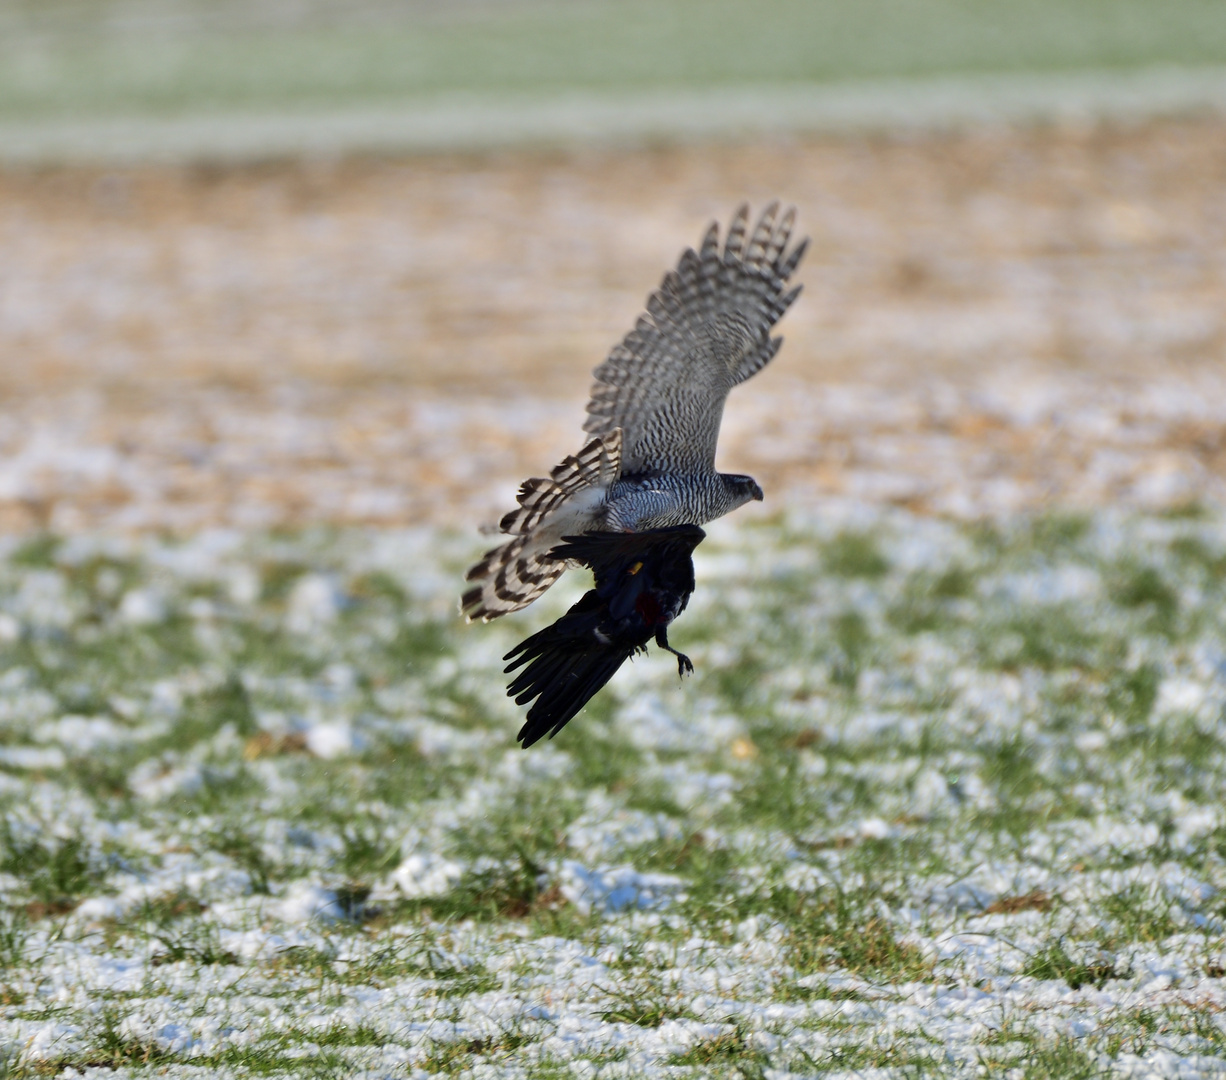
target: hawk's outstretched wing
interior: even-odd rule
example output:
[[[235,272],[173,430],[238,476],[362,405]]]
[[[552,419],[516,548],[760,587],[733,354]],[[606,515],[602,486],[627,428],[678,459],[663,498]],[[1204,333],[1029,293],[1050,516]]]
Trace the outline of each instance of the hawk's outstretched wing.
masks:
[[[778,217],[778,202],[767,207],[747,240],[748,206],[741,206],[732,222],[721,253],[716,223],[709,227],[699,251],[685,250],[676,269],[667,274],[634,328],[597,369],[584,430],[598,436],[622,429],[622,475],[654,471],[689,475],[712,471],[724,403],[729,390],[767,365],[783,341],[768,333],[799,293],[800,286],[784,291],[807,246],[807,240],[786,251],[796,213],[793,208]]]

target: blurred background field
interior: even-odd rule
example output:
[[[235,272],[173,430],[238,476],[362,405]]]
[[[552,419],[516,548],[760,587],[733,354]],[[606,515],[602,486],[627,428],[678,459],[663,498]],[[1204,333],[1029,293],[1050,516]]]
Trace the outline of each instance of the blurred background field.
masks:
[[[8,0],[0,25],[0,1074],[392,1076],[810,1076],[822,1069],[902,1069],[918,1075],[1221,1076],[1226,1072],[1223,572],[1226,550],[1226,8],[1209,0],[812,2],[331,3],[288,0]],[[649,290],[711,221],[776,198],[794,205],[811,245],[778,360],[729,400],[718,464],[761,480],[768,498],[717,524],[698,555],[698,593],[673,635],[699,668],[685,685],[658,655],[630,665],[556,741],[520,753],[498,656],[574,598],[560,585],[524,616],[467,628],[454,612],[461,575],[521,482],[577,449],[591,369],[632,324]]]
[[[814,246],[802,273],[808,289],[783,328],[790,342],[769,375],[731,404],[724,461],[760,473],[777,502],[845,496],[971,516],[1077,501],[1167,505],[1218,495],[1226,212],[1226,20],[1218,3],[912,1],[904,4],[774,3],[374,3],[58,0],[7,4],[0,13],[0,312],[0,528],[160,527],[324,521],[465,523],[495,517],[520,478],[572,450],[590,370],[634,319],[645,295],[682,247],[743,200],[795,202]]]
[[[11,0],[1,14],[0,114],[8,116],[166,112],[188,113],[208,109],[314,108],[373,102],[405,102],[443,95],[565,95],[577,92],[737,87],[975,73],[1049,73],[1102,69],[1120,71],[1158,65],[1208,66],[1226,63],[1226,21],[1216,0],[1180,0],[1158,5],[1139,0],[1032,0],[1007,5],[968,0],[878,0],[850,5],[833,0],[663,0],[581,0],[571,3],[530,0],[460,0],[456,2],[365,0]]]
[[[0,522],[5,530],[295,525],[312,521],[449,524],[469,529],[502,513],[520,482],[576,449],[591,369],[634,320],[649,289],[712,218],[726,221],[740,200],[794,202],[813,247],[800,273],[807,290],[781,327],[788,343],[768,374],[730,399],[720,463],[759,476],[769,496],[760,513],[842,497],[970,517],[1063,505],[1168,506],[1221,497],[1226,311],[1226,123],[1210,117],[1116,125],[1074,125],[667,146],[285,161],[236,165],[11,168],[0,176],[0,387]]]
[[[311,153],[679,140],[1021,117],[1155,114],[1226,103],[1226,21],[1214,0],[1182,0],[1161,6],[1133,0],[999,4],[954,0],[844,4],[831,0],[714,0],[538,2],[507,0],[234,3],[217,0],[55,0],[8,4],[0,14],[0,157],[30,162],[77,158],[128,162],[204,156],[228,160]]]

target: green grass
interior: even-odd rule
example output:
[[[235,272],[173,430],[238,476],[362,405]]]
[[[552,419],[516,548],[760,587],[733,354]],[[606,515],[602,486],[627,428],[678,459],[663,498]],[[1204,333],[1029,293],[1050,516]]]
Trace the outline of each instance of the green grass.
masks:
[[[1226,1059],[1226,1024],[1214,1005],[1226,970],[1220,930],[1226,917],[1226,738],[1221,729],[1226,626],[1226,521],[1206,510],[1176,518],[1051,517],[974,528],[891,514],[856,532],[781,521],[731,534],[687,610],[670,635],[698,667],[683,684],[668,656],[641,657],[555,739],[524,753],[513,744],[520,713],[505,697],[499,658],[513,641],[565,609],[552,592],[520,621],[465,628],[452,613],[466,553],[444,534],[427,572],[382,561],[362,531],[250,537],[227,555],[162,557],[168,541],[137,541],[122,558],[39,537],[0,562],[0,608],[18,616],[21,637],[0,655],[0,1047],[14,1047],[0,1075],[38,1076],[92,1068],[133,1076],[386,1076],[423,1068],[437,1075],[569,1076],[577,1061],[631,1075],[745,1076],[881,1068],[903,1075],[1103,1076],[1128,1055]],[[315,626],[290,625],[295,586],[305,573],[330,574],[345,602]],[[160,622],[136,626],[122,615],[125,591],[155,588],[166,601]],[[235,600],[224,586],[238,572],[258,575],[262,588]]]
[[[970,0],[876,0],[851,4],[833,0],[666,0],[601,0],[392,8],[385,5],[324,6],[314,17],[293,18],[271,3],[249,5],[208,3],[144,5],[145,19],[115,18],[124,11],[116,0],[26,0],[0,17],[0,116],[21,117],[298,108],[419,100],[448,94],[530,95],[808,82],[990,71],[1044,71],[1226,62],[1226,25],[1219,0],[1175,0],[1159,5],[1146,0],[1035,0],[1009,4]]]
[[[1126,979],[1131,973],[1129,969],[1106,957],[1081,958],[1077,959],[1070,956],[1062,942],[1057,941],[1050,944],[1030,958],[1022,969],[1023,974],[1039,979],[1064,981],[1073,991],[1087,985],[1101,989],[1110,979]]]
[[[40,835],[24,830],[6,818],[0,825],[0,872],[9,874],[19,881],[35,903],[50,909],[60,908],[69,909],[77,898],[96,889],[106,876],[99,864],[100,856],[91,849],[90,842],[78,834],[61,837]]]

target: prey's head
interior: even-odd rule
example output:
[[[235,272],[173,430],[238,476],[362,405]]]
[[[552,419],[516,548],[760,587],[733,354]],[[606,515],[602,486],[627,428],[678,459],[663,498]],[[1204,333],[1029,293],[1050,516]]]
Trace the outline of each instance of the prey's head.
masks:
[[[726,489],[737,507],[751,501],[762,501],[764,497],[763,489],[752,477],[738,474],[724,474],[723,478]]]

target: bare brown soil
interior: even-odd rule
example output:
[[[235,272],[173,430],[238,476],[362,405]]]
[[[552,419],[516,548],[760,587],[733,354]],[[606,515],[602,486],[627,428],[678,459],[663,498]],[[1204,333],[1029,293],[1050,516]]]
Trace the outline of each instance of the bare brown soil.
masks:
[[[505,510],[517,483],[577,448],[590,371],[638,314],[646,293],[713,216],[725,221],[738,202],[792,201],[813,244],[801,274],[807,290],[782,327],[788,343],[773,366],[731,398],[720,465],[758,476],[772,506],[846,498],[969,515],[1060,505],[1171,505],[1226,493],[1226,121],[1206,119],[1118,128],[1043,128],[560,155],[532,153],[179,169],[0,172],[0,530],[297,524],[311,521],[474,524]]]

